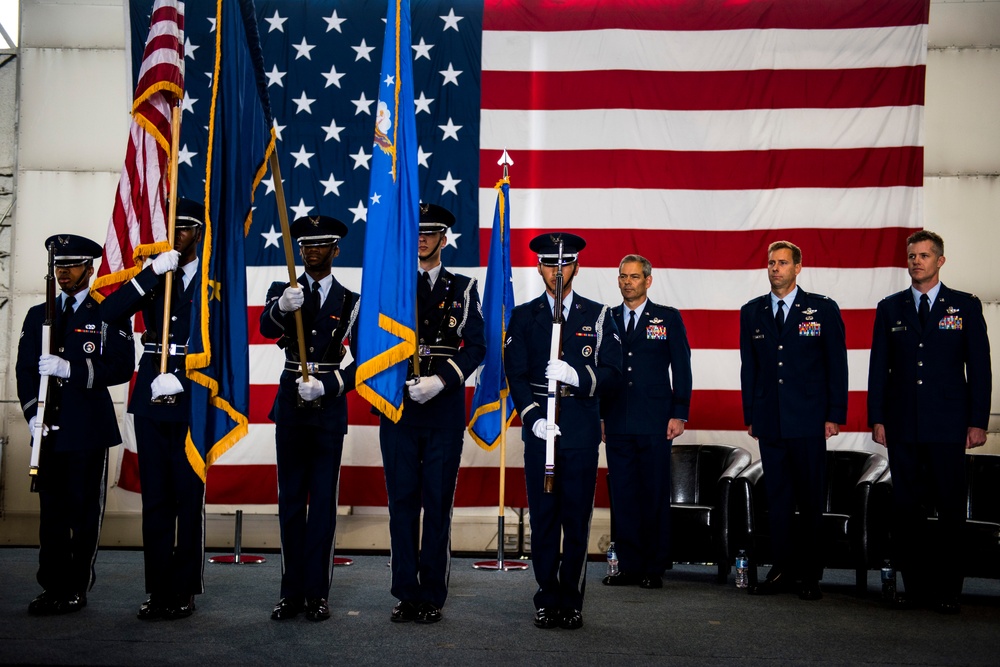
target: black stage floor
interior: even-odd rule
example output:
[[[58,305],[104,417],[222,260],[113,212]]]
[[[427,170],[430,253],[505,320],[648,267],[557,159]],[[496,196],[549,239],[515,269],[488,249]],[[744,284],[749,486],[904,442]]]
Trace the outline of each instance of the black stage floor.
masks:
[[[584,628],[576,631],[536,629],[532,624],[534,583],[531,571],[499,572],[472,569],[473,558],[453,559],[450,594],[442,622],[432,625],[391,624],[387,555],[357,555],[352,566],[336,568],[331,594],[331,620],[316,624],[301,617],[281,623],[268,619],[279,589],[280,559],[275,553],[262,565],[206,565],[206,594],[198,597],[198,611],[189,619],[143,623],[134,616],[144,597],[141,551],[101,551],[97,562],[98,580],[85,610],[67,616],[38,618],[27,615],[27,604],[39,591],[34,579],[37,553],[33,548],[0,548],[0,664],[90,665],[197,665],[208,667],[235,665],[500,665],[995,665],[1000,664],[1000,581],[967,580],[959,616],[942,616],[928,610],[894,611],[880,607],[878,573],[871,572],[867,597],[853,595],[853,571],[827,571],[822,601],[805,603],[793,595],[758,598],[714,581],[714,567],[680,564],[667,574],[663,590],[602,587],[605,564],[593,561],[589,566]]]

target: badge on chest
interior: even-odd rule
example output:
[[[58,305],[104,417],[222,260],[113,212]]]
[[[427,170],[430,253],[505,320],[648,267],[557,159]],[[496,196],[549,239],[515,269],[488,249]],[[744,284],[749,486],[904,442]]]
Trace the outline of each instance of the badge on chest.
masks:
[[[814,321],[804,321],[800,323],[798,328],[800,336],[815,336],[817,337],[821,335],[821,323]]]

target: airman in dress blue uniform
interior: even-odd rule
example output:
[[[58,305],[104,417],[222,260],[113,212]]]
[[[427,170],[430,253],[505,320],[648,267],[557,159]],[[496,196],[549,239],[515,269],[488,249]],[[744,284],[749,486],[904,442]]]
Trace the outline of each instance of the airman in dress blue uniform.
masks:
[[[304,611],[308,620],[323,621],[330,617],[328,602],[333,564],[340,466],[347,425],[347,392],[354,388],[355,363],[340,367],[346,355],[345,338],[353,344],[360,297],[340,284],[331,273],[332,262],[340,253],[339,241],[349,233],[346,224],[329,216],[301,217],[291,225],[291,235],[297,239],[305,270],[293,288],[288,282],[272,282],[260,318],[261,335],[278,340],[286,359],[274,405],[269,416],[276,424],[276,443],[279,517],[282,548],[282,572],[280,598],[270,617],[275,620],[287,620]],[[294,312],[301,309],[309,380],[303,381]]]
[[[186,376],[185,357],[190,336],[192,299],[200,284],[198,248],[202,235],[205,216],[203,203],[182,198],[178,200],[174,249],[157,255],[145,268],[101,303],[101,314],[107,322],[122,321],[141,311],[146,329],[142,336],[143,348],[128,409],[133,414],[138,457],[142,502],[142,531],[147,598],[136,616],[141,620],[188,618],[195,610],[195,595],[204,592],[205,484],[186,459],[185,442],[190,423],[190,382]],[[169,339],[161,342],[166,288],[166,272],[174,271],[170,311]],[[165,344],[168,352],[167,372],[160,374],[161,354]]]
[[[465,382],[485,357],[484,325],[476,279],[449,272],[441,263],[441,253],[455,219],[453,213],[437,205],[421,203],[418,244],[419,267],[417,305],[420,369],[411,368],[401,419],[396,424],[383,415],[380,419],[380,442],[389,505],[392,579],[391,593],[398,600],[389,617],[394,622],[434,623],[440,620],[447,595],[450,570],[451,518],[468,414],[465,401]],[[420,523],[421,508],[424,514],[422,535]]]
[[[985,444],[991,402],[992,380],[990,347],[981,302],[976,296],[949,288],[940,282],[939,272],[945,261],[942,237],[923,229],[907,239],[907,257],[911,286],[878,302],[870,358],[868,388],[868,418],[876,442],[887,447],[892,478],[893,514],[893,556],[904,578],[905,589],[895,606],[906,607],[927,603],[941,613],[957,613],[963,581],[961,544],[966,516],[965,451]],[[930,509],[937,509],[939,532],[935,541],[927,543],[925,528]]]
[[[622,344],[608,306],[586,299],[572,290],[572,282],[579,270],[578,255],[586,243],[577,235],[553,231],[534,238],[528,246],[539,256],[538,270],[545,283],[546,293],[512,310],[505,347],[504,364],[512,398],[521,419],[524,444],[524,467],[530,515],[532,563],[539,589],[534,596],[536,628],[581,628],[590,523],[594,505],[601,434],[599,401],[621,384]],[[557,381],[559,399],[554,488],[552,493],[544,493],[547,417],[546,405],[549,378]],[[550,359],[557,272],[563,275],[563,318],[560,359]],[[563,245],[562,266],[559,266],[559,240]]]
[[[62,293],[56,302],[57,317],[51,328],[50,350],[43,354],[41,337],[46,305],[34,305],[25,316],[18,345],[16,372],[18,397],[31,432],[35,432],[41,375],[50,377],[44,422],[41,449],[37,482],[40,506],[38,582],[44,591],[29,604],[29,613],[36,615],[69,613],[83,609],[95,579],[94,568],[105,504],[108,449],[121,442],[117,419],[108,387],[126,382],[132,377],[134,353],[131,331],[101,318],[97,302],[86,292],[94,271],[93,260],[101,256],[102,246],[84,237],[68,234],[49,237],[44,245],[54,247],[54,274]]]
[[[671,468],[671,443],[683,432],[688,418],[692,388],[691,353],[683,321],[678,309],[654,303],[647,298],[647,291],[652,282],[650,261],[638,255],[627,255],[620,263],[618,283],[624,302],[610,311],[622,336],[624,386],[601,401],[612,502],[615,541],[621,569],[618,575],[605,577],[602,583],[613,586],[637,584],[646,589],[662,588],[662,572],[672,567],[670,544]]]
[[[823,596],[819,584],[823,570],[821,532],[826,473],[826,440],[839,433],[839,425],[846,423],[848,388],[848,367],[844,325],[837,303],[825,296],[805,292],[797,286],[797,277],[802,267],[801,249],[786,241],[777,241],[768,247],[768,276],[772,291],[743,305],[740,314],[741,389],[744,420],[750,435],[759,441],[770,520],[773,566],[765,581],[750,589],[751,594],[771,594],[794,589],[798,580],[798,595],[803,600],[818,600]],[[793,518],[797,504],[802,521],[799,535],[793,534]]]

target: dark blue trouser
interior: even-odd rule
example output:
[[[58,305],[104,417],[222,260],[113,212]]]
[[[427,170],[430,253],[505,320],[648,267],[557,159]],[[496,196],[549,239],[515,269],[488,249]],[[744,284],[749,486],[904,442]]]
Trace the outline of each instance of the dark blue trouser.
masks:
[[[936,598],[949,598],[960,594],[963,582],[962,565],[963,530],[966,519],[966,481],[965,477],[966,455],[964,443],[893,443],[890,439],[888,447],[889,462],[892,479],[893,541],[892,556],[903,577],[906,591],[909,595]],[[930,540],[926,531],[929,513],[937,511],[937,534]]]
[[[330,590],[336,528],[339,480],[344,434],[307,425],[278,423],[276,427],[276,444],[279,516],[282,550],[281,598],[327,598]]]
[[[773,564],[802,580],[821,580],[823,571],[822,526],[826,488],[826,439],[822,436],[818,437],[782,439],[768,442],[761,440],[759,446],[763,468],[764,485],[768,503]],[[798,533],[796,536],[794,520],[796,505],[799,511]]]
[[[531,556],[535,577],[539,587],[534,597],[535,608],[564,609],[582,609],[585,587],[585,579],[590,527],[596,487],[599,451],[598,446],[577,448],[556,447],[555,486],[553,493],[544,494],[545,443],[532,435],[526,435],[524,455],[526,487],[530,514],[531,540]],[[562,546],[560,558],[560,532],[562,536]]]
[[[609,435],[606,439],[606,452],[613,505],[614,537],[621,570],[625,574],[639,576],[659,576],[672,565],[670,546],[671,468],[671,443],[664,435]]]
[[[101,448],[81,451],[59,452],[44,451],[42,455],[38,484],[40,511],[39,538],[39,567],[36,580],[46,590],[61,594],[85,593],[92,588],[95,578],[94,568],[105,507],[108,449]]]
[[[142,529],[146,590],[151,595],[184,597],[204,592],[205,498],[205,485],[192,468],[186,456],[185,443],[188,427],[187,422],[166,422],[135,415],[134,420],[138,455],[142,502]]]
[[[447,595],[450,570],[450,541],[452,512],[464,438],[464,428],[428,428],[397,424],[386,418],[381,418],[380,438],[389,507],[392,581],[391,592],[398,600],[412,602],[427,602],[443,608]],[[420,510],[424,511],[422,539],[420,535]]]

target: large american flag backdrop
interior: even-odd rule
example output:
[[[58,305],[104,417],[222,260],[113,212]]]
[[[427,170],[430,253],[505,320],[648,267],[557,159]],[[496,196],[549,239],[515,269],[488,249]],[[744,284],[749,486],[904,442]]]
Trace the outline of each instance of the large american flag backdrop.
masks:
[[[543,289],[526,242],[542,229],[572,230],[588,239],[575,288],[587,297],[618,304],[617,265],[623,255],[638,251],[655,265],[651,299],[681,309],[692,347],[695,390],[684,442],[729,442],[753,447],[742,423],[739,389],[738,312],[742,303],[766,291],[766,244],[783,237],[803,247],[802,287],[837,299],[844,313],[850,362],[849,424],[831,447],[872,448],[866,424],[865,389],[874,308],[881,297],[906,285],[904,238],[923,224],[923,108],[929,0],[484,0],[413,0],[413,52],[421,198],[453,209],[458,219],[443,256],[446,267],[484,279],[502,150],[509,151],[513,273],[516,302],[527,301]],[[333,271],[351,289],[360,289],[374,122],[386,3],[289,0],[256,3],[286,196],[292,216],[323,213],[343,219],[351,227]],[[284,357],[275,345],[253,333],[268,285],[286,276],[271,176],[256,193],[256,209],[247,242],[252,406],[250,432],[209,470],[208,502],[230,504],[276,503],[273,427],[267,417]],[[186,14],[186,86],[181,140],[180,193],[201,193],[214,42],[214,3],[188,3]],[[352,393],[341,481],[341,504],[378,506],[386,502],[376,423],[367,403]],[[495,506],[498,493],[498,451],[485,452],[467,438],[456,501],[459,506]],[[509,433],[507,505],[524,506],[519,421]],[[137,63],[148,27],[149,0],[131,0],[132,58]],[[121,488],[136,489],[134,443],[126,442],[119,481]]]

